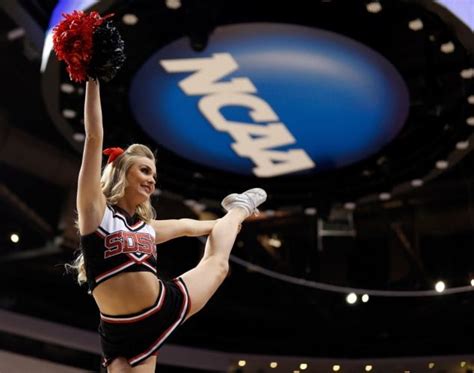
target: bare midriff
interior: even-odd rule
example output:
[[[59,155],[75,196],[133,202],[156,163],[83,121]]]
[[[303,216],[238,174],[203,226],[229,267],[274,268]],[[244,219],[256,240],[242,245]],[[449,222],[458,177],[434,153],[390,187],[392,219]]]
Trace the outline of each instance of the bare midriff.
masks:
[[[157,299],[160,291],[160,286],[158,281],[156,275],[150,272],[125,272],[115,276],[98,285],[93,291],[93,296],[101,313],[108,315],[125,315],[139,312],[153,305]]]

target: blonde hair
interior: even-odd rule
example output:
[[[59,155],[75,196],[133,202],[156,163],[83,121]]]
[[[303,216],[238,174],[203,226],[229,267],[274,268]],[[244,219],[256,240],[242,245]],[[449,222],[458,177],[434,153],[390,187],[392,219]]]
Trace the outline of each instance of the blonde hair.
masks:
[[[125,189],[127,185],[127,173],[130,168],[139,157],[145,157],[156,163],[155,155],[147,146],[139,144],[132,144],[119,156],[112,162],[107,164],[103,170],[100,182],[102,191],[106,198],[107,204],[114,205],[125,195]],[[71,264],[66,264],[66,269],[68,272],[73,271],[77,273],[77,281],[80,285],[88,281],[85,268],[84,256],[81,252]],[[136,209],[137,216],[143,221],[147,223],[156,218],[156,212],[151,203],[149,198],[146,201],[138,205]]]

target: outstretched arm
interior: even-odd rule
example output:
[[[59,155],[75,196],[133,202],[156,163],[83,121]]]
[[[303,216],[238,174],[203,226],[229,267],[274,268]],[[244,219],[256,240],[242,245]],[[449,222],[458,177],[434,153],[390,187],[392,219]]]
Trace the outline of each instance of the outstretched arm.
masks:
[[[94,231],[100,223],[105,209],[106,201],[100,186],[103,137],[102,112],[101,107],[99,83],[98,81],[88,81],[86,84],[86,90],[84,112],[85,138],[82,161],[78,179],[77,204],[79,229],[82,235],[90,233]]]
[[[184,218],[182,219],[158,220],[154,220],[150,223],[156,232],[155,239],[156,244],[165,242],[175,238],[186,236],[191,237],[196,237],[208,235],[218,220],[209,220],[203,221]]]

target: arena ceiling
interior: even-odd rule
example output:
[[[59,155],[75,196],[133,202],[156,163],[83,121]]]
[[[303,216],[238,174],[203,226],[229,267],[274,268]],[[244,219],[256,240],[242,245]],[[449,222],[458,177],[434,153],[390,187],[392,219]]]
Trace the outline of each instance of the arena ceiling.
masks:
[[[433,1],[357,1],[327,0],[289,4],[209,1],[156,2],[136,1],[102,1],[94,7],[101,12],[113,12],[126,44],[127,63],[112,82],[102,85],[107,147],[142,141],[157,150],[160,194],[153,200],[161,218],[195,217],[204,218],[220,216],[219,200],[228,193],[257,185],[267,188],[269,200],[260,216],[247,222],[235,246],[231,275],[208,307],[173,337],[173,343],[222,350],[267,354],[345,358],[454,355],[473,355],[473,303],[470,281],[474,279],[473,188],[474,63],[472,30],[445,8]],[[364,158],[343,167],[264,178],[211,167],[183,156],[150,136],[136,120],[129,95],[136,72],[155,52],[184,37],[193,56],[205,56],[220,28],[249,23],[283,23],[328,31],[351,39],[377,52],[392,64],[403,79],[409,94],[408,112],[401,128],[389,142]],[[0,305],[8,309],[93,330],[96,326],[96,312],[89,296],[65,275],[60,264],[71,259],[78,242],[74,226],[74,189],[83,138],[82,122],[83,86],[70,82],[64,68],[51,55],[45,64],[42,43],[56,1],[6,1],[0,14],[0,63],[4,74],[0,117],[1,223],[0,272],[2,287]],[[197,262],[203,246],[196,239],[182,239],[159,247],[163,276],[175,276]],[[371,294],[369,302],[349,306],[344,298],[349,290]],[[458,294],[431,295],[437,280],[445,280],[447,289],[462,288]],[[19,244],[10,241],[11,232],[22,234]],[[178,106],[169,106],[171,112],[183,110]],[[341,142],[352,134],[341,132]]]

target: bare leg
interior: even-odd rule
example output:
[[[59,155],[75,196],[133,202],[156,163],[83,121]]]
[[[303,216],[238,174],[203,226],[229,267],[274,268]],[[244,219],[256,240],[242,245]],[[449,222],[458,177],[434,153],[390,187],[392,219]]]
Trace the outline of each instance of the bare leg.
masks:
[[[132,368],[128,363],[128,362],[125,358],[121,357],[114,359],[107,369],[107,373],[154,373],[156,369],[156,360],[157,360],[156,356],[151,356],[145,360],[140,364]]]
[[[243,208],[236,207],[231,210],[222,218],[216,223],[207,240],[203,257],[197,266],[181,276],[187,287],[191,298],[191,308],[187,318],[201,310],[222,283],[226,277],[229,269],[229,257],[235,241],[240,225],[247,218],[247,213]]]
[[[121,357],[114,359],[107,368],[107,372],[110,373],[131,373],[131,367],[128,363],[126,359],[122,357]]]
[[[154,373],[156,369],[156,365],[157,357],[155,356],[151,356],[145,360],[140,364],[136,366],[131,369],[131,373]]]

